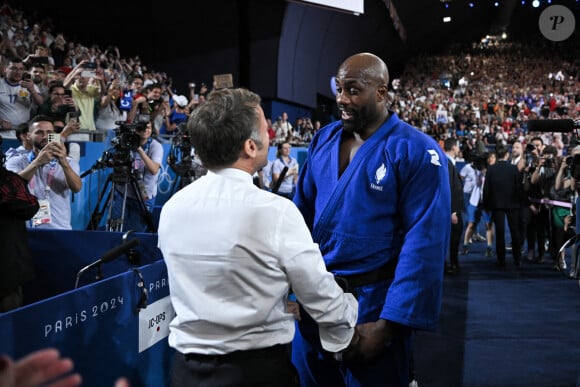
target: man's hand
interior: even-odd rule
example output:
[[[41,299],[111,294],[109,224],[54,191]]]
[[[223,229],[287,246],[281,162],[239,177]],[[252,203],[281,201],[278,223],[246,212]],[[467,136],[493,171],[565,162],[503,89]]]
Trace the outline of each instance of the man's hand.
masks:
[[[68,163],[66,159],[67,155],[67,151],[65,146],[63,143],[59,142],[53,142],[46,145],[48,146],[51,153],[52,157],[58,159],[59,162],[62,166],[66,163]]]
[[[72,360],[61,357],[59,352],[55,349],[50,348],[36,351],[17,361],[14,361],[6,356],[2,356],[0,360],[0,385],[8,387],[32,387],[42,385],[49,382],[56,386],[67,387],[77,386],[81,385],[82,379],[80,375],[76,373],[70,373],[74,367]]]
[[[70,135],[74,133],[77,133],[80,129],[80,124],[77,119],[71,119],[66,125],[62,131],[61,134],[61,138],[65,138],[65,139]]]
[[[353,341],[343,353],[343,361],[359,362],[371,360],[380,355],[388,344],[392,341],[396,334],[397,328],[397,324],[380,318],[378,321],[361,324],[355,328],[355,336],[358,334],[359,338],[353,346],[355,337],[353,336]]]
[[[287,312],[288,312],[293,314],[295,319],[299,321],[301,319],[300,314],[300,309],[299,305],[296,301],[292,301],[288,300],[287,303]]]

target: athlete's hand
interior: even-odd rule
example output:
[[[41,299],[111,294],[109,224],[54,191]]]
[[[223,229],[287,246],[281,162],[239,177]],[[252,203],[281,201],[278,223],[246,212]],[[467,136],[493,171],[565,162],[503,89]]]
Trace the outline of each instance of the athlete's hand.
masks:
[[[360,362],[371,360],[377,357],[384,351],[386,347],[394,338],[397,330],[397,324],[380,318],[378,321],[361,324],[356,327],[359,337],[358,341],[352,349],[348,348],[343,353],[343,361]]]

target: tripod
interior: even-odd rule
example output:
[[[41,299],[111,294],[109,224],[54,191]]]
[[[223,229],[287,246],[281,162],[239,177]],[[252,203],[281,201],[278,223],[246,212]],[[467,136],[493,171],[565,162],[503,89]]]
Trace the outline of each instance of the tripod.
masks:
[[[191,156],[186,156],[181,162],[177,162],[169,157],[168,162],[176,177],[172,184],[170,191],[170,197],[176,192],[207,173],[207,171],[198,160]]]
[[[99,195],[98,201],[91,215],[87,230],[97,230],[106,211],[107,211],[106,230],[122,232],[124,225],[128,190],[132,189],[138,201],[141,215],[147,226],[147,232],[153,232],[155,231],[152,217],[145,204],[137,179],[131,171],[129,166],[117,166],[113,168],[113,172],[109,174],[105,183]],[[123,196],[122,199],[121,214],[120,218],[113,219],[112,214],[115,196],[115,192],[121,192]]]

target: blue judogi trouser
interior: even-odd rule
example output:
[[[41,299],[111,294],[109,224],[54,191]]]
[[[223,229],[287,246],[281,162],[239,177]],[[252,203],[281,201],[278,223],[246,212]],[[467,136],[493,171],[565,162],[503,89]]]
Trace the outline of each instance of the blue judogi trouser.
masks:
[[[317,324],[312,319],[305,310],[301,308],[301,319],[297,324],[296,334],[292,344],[292,362],[299,372],[301,387],[319,386],[324,387],[338,387],[342,386],[357,387],[379,387],[394,386],[409,387],[409,363],[411,355],[411,330],[404,331],[386,347],[384,352],[375,360],[348,364],[334,360],[330,354],[321,348]],[[391,281],[383,281],[379,283],[360,286],[355,288],[359,304],[359,311],[358,324],[377,321],[383,306],[387,289]]]

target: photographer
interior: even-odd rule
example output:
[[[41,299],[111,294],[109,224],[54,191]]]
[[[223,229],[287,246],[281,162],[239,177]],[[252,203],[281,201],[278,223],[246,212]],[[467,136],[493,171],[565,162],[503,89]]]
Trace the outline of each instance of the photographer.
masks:
[[[575,211],[575,205],[576,191],[574,175],[578,175],[580,164],[576,165],[580,157],[580,146],[577,146],[570,151],[570,156],[561,161],[550,198],[555,201],[555,205],[553,205],[551,214],[552,238],[550,241],[550,253],[555,264],[555,268],[566,269],[566,265],[563,256],[559,256],[558,252],[560,248],[567,239],[574,235],[574,231],[568,230],[566,222],[570,223],[571,217]],[[570,206],[558,206],[557,203],[565,203]]]
[[[529,261],[543,262],[546,251],[545,246],[545,242],[547,237],[549,220],[549,212],[546,207],[539,202],[545,195],[545,193],[542,187],[547,185],[539,182],[545,180],[551,173],[555,178],[555,171],[550,169],[544,169],[545,159],[542,158],[544,146],[542,138],[538,136],[532,138],[526,147],[526,166],[524,170],[524,180],[523,178],[525,196],[528,200],[525,202],[527,210],[527,215],[528,223],[526,233],[528,251],[526,259]],[[537,256],[534,255],[537,244]]]
[[[163,103],[162,97],[163,87],[159,84],[150,84],[145,90],[145,95],[138,96],[132,103],[132,107],[127,116],[127,122],[132,124],[138,115],[148,115],[152,124],[153,135],[156,136],[159,134],[159,129],[161,126],[162,122],[158,122],[158,117],[162,121],[163,115],[162,103]]]
[[[149,213],[152,211],[157,193],[157,182],[163,157],[163,146],[151,137],[152,131],[152,122],[144,123],[140,122],[127,127],[121,126],[120,130],[126,132],[120,136],[127,135],[131,138],[137,135],[138,143],[135,149],[116,149],[117,153],[129,153],[128,165],[115,166],[131,175],[136,181],[140,192],[136,192],[132,184],[115,185],[115,190],[112,209],[112,219],[123,219],[123,230],[133,230],[139,232],[153,232],[147,220],[150,215],[144,212],[141,206],[142,201]],[[123,208],[124,196],[126,194],[125,208]],[[132,180],[127,177],[127,181]],[[134,129],[134,133],[130,132]]]

